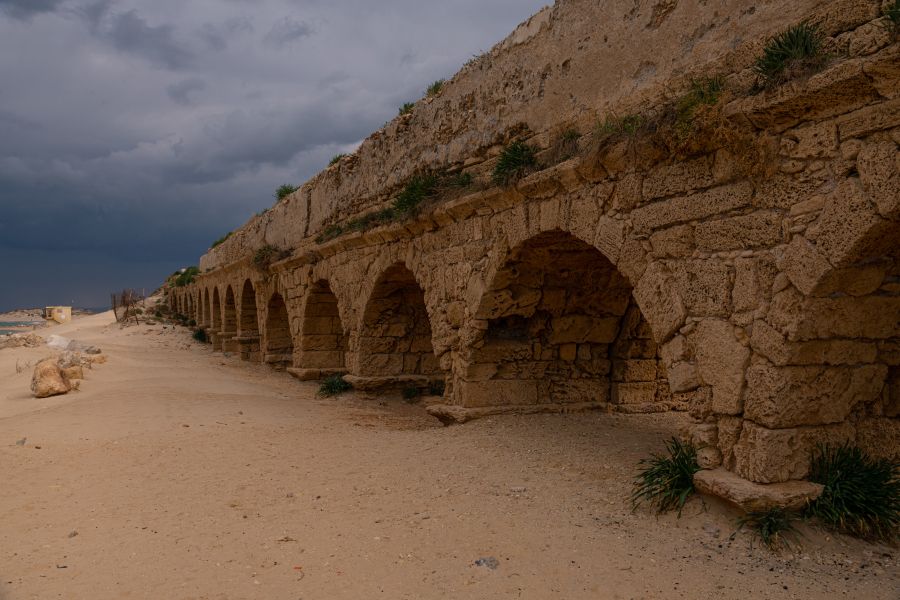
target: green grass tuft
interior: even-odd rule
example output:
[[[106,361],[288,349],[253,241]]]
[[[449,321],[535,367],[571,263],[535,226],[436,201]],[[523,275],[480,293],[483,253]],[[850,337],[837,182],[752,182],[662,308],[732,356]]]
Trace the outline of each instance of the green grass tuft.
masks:
[[[317,395],[324,397],[332,397],[343,393],[352,390],[353,388],[351,384],[343,379],[343,376],[339,375],[332,375],[323,380]]]
[[[295,192],[298,188],[292,185],[288,184],[283,184],[276,189],[275,196],[279,201],[286,197]]]
[[[633,510],[645,501],[656,507],[658,514],[677,509],[679,517],[687,500],[694,492],[693,476],[700,468],[697,461],[696,449],[690,444],[683,442],[674,437],[666,443],[667,455],[653,454],[650,459],[644,459],[640,461],[641,470],[636,478],[631,498]]]
[[[513,184],[537,166],[535,148],[522,141],[514,141],[503,149],[492,174],[492,179],[495,184],[505,186]]]
[[[178,273],[174,281],[174,285],[177,287],[184,287],[193,283],[196,277],[199,273],[199,268],[195,266],[187,267],[183,272]]]
[[[439,79],[430,84],[426,90],[426,96],[431,97],[435,96],[440,93],[445,83],[445,79]]]
[[[696,110],[702,106],[711,106],[716,104],[724,91],[724,80],[720,77],[713,77],[696,80],[692,80],[690,90],[676,102],[676,127],[689,127],[692,123]]]
[[[775,551],[794,545],[799,534],[794,525],[797,515],[782,508],[772,508],[767,510],[749,512],[738,520],[738,531],[746,527],[750,530],[754,537],[758,539],[769,549]]]
[[[646,118],[638,114],[633,114],[622,117],[618,117],[614,115],[608,115],[603,122],[598,123],[597,130],[601,136],[613,136],[634,137],[647,123]]]
[[[883,459],[873,459],[857,447],[847,445],[835,447],[821,444],[811,459],[809,480],[825,485],[822,495],[808,506],[806,514],[815,518],[828,527],[862,538],[892,542],[897,540],[900,527],[900,463]]]
[[[895,32],[900,31],[900,0],[894,0],[893,4],[886,6],[883,12],[884,16],[888,18]]]
[[[210,248],[215,248],[225,242],[232,234],[232,232],[228,232],[223,236],[213,242]]]
[[[282,250],[275,246],[268,244],[255,251],[252,262],[259,270],[266,270],[273,263],[289,257],[291,252]]]
[[[397,214],[404,215],[414,214],[421,203],[435,193],[438,183],[438,179],[436,175],[427,172],[414,175],[395,199],[392,205]]]
[[[344,158],[348,155],[345,153],[341,153],[332,157],[330,161],[329,162],[329,166],[332,166],[338,163]]]
[[[413,111],[415,104],[411,102],[405,102],[399,109],[399,115],[402,116],[410,113]]]
[[[763,55],[757,59],[754,69],[758,76],[762,87],[774,87],[796,76],[814,71],[823,65],[826,59],[823,49],[823,36],[816,25],[804,21],[789,28],[770,39],[763,51]]]
[[[208,337],[204,329],[196,329],[193,334],[193,339],[201,343],[208,343]]]

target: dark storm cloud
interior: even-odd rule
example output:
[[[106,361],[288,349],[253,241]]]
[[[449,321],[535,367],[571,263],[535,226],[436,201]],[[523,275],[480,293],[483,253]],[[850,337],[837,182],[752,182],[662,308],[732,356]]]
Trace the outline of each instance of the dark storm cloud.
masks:
[[[316,31],[312,24],[302,21],[297,20],[291,16],[285,16],[274,24],[265,37],[265,41],[278,48],[282,48],[287,45],[303,38],[310,36]]]
[[[65,0],[0,0],[0,157],[0,280],[17,284],[0,286],[0,309],[57,302],[99,305],[117,286],[151,287],[177,268],[195,263],[211,242],[272,203],[273,189],[283,182],[300,183],[324,167],[334,154],[352,151],[361,140],[395,115],[399,104],[419,97],[428,82],[452,75],[470,56],[492,46],[543,3],[539,0],[459,0],[439,4],[414,0],[225,0]]]
[[[192,104],[189,96],[191,92],[197,92],[206,89],[206,84],[204,80],[195,77],[186,79],[170,85],[166,87],[166,91],[170,98],[178,104],[185,105]]]
[[[57,9],[61,5],[64,0],[0,0],[0,13],[5,14],[16,19],[26,19],[39,13],[51,12]]]

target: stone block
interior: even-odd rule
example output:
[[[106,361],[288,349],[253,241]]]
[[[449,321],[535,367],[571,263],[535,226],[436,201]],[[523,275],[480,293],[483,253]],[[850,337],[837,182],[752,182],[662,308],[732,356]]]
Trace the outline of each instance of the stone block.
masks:
[[[735,328],[730,322],[717,319],[706,319],[698,323],[696,330],[691,336],[691,343],[694,349],[700,380],[712,388],[712,411],[717,414],[730,415],[740,414],[743,410],[742,393],[744,385],[744,372],[749,362],[750,350],[741,344],[735,335]]]
[[[706,260],[691,260],[675,262],[670,266],[677,287],[678,293],[688,313],[692,316],[728,316],[731,312],[730,304],[731,296],[732,273],[730,267],[724,263],[708,259]]]
[[[302,351],[298,363],[298,367],[312,369],[322,369],[340,366],[344,364],[344,357],[343,352],[337,351]]]
[[[657,377],[657,360],[649,359],[651,360],[621,360],[613,361],[612,366],[612,380],[619,382],[643,382],[656,381]]]
[[[896,248],[896,228],[877,213],[875,206],[857,179],[850,179],[843,182],[828,196],[818,224],[819,233],[816,239],[817,249],[835,266],[846,266],[857,261],[878,257]]]
[[[595,317],[584,315],[565,315],[551,319],[551,326],[552,330],[549,335],[549,342],[553,344],[574,343],[602,343],[607,344],[614,341],[618,332],[619,318],[615,317]]]
[[[855,440],[855,429],[848,423],[826,426],[780,429],[769,429],[745,419],[739,441],[734,445],[735,473],[743,478],[760,483],[773,483],[805,478],[808,474],[810,457],[818,444],[825,443],[836,445]]]
[[[640,309],[650,326],[656,342],[661,343],[665,341],[681,327],[687,314],[686,310],[678,293],[675,280],[665,266],[659,263],[651,263],[648,267],[634,290],[634,297]]]
[[[461,396],[464,400],[464,405],[468,407],[478,407],[524,405],[531,405],[540,403],[539,391],[539,382],[535,380],[501,380],[496,379],[488,381],[463,381],[459,383],[461,387]]]
[[[895,462],[900,461],[900,419],[894,418],[870,418],[862,420],[857,424],[857,445],[874,458],[880,458]]]
[[[693,364],[685,362],[680,362],[667,369],[667,379],[672,392],[679,393],[691,391],[699,387],[701,383],[699,373],[697,367]]]
[[[654,254],[663,257],[682,258],[691,256],[696,248],[694,233],[694,228],[689,225],[681,225],[658,231],[651,235],[650,240]]]
[[[630,215],[636,230],[646,232],[672,225],[705,218],[749,205],[752,194],[752,186],[746,182],[741,182],[711,189],[707,191],[687,196],[676,197],[669,200],[659,201],[633,210]]]
[[[888,369],[882,365],[869,365],[857,367],[804,367],[798,366],[780,367],[764,364],[754,364],[747,371],[747,387],[744,409],[745,417],[761,425],[771,428],[787,428],[808,425],[821,425],[844,422],[856,405],[869,403],[877,399],[881,392]]]
[[[862,340],[834,339],[826,340],[812,340],[800,342],[790,342],[780,333],[763,320],[758,320],[753,323],[751,339],[751,346],[753,350],[766,357],[769,361],[778,366],[791,365],[848,365],[872,363],[876,361],[878,353],[876,343]]]
[[[696,244],[699,249],[710,252],[773,246],[778,244],[781,240],[782,234],[782,218],[779,213],[772,211],[757,211],[750,214],[699,223],[696,228]]]
[[[792,142],[787,149],[786,156],[796,159],[829,158],[836,156],[838,151],[838,144],[837,127],[835,121],[826,121],[805,125],[785,133],[785,137]]]
[[[898,166],[900,159],[900,153],[896,144],[890,141],[878,143],[867,144],[860,150],[857,161],[857,166],[862,184],[875,203],[879,215],[890,220],[900,220],[900,174]]]
[[[766,320],[790,341],[800,341],[825,338],[867,338],[876,340],[894,337],[900,320],[900,296],[883,296],[811,298],[805,298],[795,289],[789,288],[774,294]]]
[[[778,266],[788,277],[793,284],[802,292],[807,295],[813,294],[817,290],[821,283],[834,268],[825,256],[820,253],[812,244],[803,237],[798,235],[793,237],[778,262]]]
[[[562,344],[559,348],[559,356],[560,360],[568,362],[574,362],[577,357],[577,345],[573,343],[566,344]]]
[[[872,133],[900,125],[900,98],[873,104],[859,109],[836,118],[840,139],[844,140],[866,136]]]
[[[714,469],[712,470],[701,470],[694,475],[694,484],[698,492],[721,498],[732,503],[748,512],[769,510],[775,507],[789,510],[800,510],[822,493],[824,486],[806,481],[790,481],[782,483],[762,484],[749,481],[725,469]]]
[[[669,196],[683,194],[709,187],[715,184],[710,157],[704,157],[698,159],[686,161],[678,161],[671,164],[656,167],[649,172],[643,182],[643,196],[645,200],[651,200]]]
[[[639,383],[614,383],[611,385],[612,391],[612,396],[611,403],[618,405],[631,404],[636,405],[649,404],[655,402],[657,391],[657,384],[654,382],[643,382]]]

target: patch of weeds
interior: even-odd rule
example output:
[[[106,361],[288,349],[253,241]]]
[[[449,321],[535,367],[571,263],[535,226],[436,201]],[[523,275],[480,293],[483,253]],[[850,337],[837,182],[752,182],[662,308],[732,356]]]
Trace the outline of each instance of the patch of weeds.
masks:
[[[808,505],[806,513],[831,529],[842,531],[864,539],[892,542],[896,541],[900,532],[900,463],[884,459],[873,459],[859,448],[848,445],[836,446],[820,445],[811,459],[809,480],[824,485],[824,490],[819,498]]]
[[[782,508],[771,508],[767,510],[749,512],[738,520],[738,528],[735,534],[746,526],[754,537],[762,542],[769,550],[776,551],[798,544],[796,538],[800,535],[794,524],[797,518],[795,514]]]
[[[647,123],[647,119],[643,116],[639,114],[633,114],[620,117],[613,115],[607,115],[604,121],[598,123],[597,130],[600,135],[604,137],[614,136],[633,137],[637,135]]]
[[[414,214],[423,201],[434,194],[438,184],[438,177],[432,173],[426,172],[413,175],[395,199],[392,206],[398,215],[407,215]]]
[[[635,480],[634,488],[631,495],[632,509],[636,509],[644,501],[656,507],[657,514],[677,509],[679,517],[688,498],[695,492],[693,480],[693,476],[700,468],[697,461],[696,447],[674,437],[666,443],[667,455],[652,454],[650,459],[642,459],[638,465],[642,468]]]
[[[884,16],[888,19],[895,34],[900,33],[900,0],[894,0],[893,4],[886,6],[883,12]]]
[[[329,163],[329,166],[332,166],[338,163],[344,158],[348,155],[345,153],[341,153],[332,157]]]
[[[332,224],[327,226],[326,226],[322,233],[316,238],[316,243],[323,243],[339,236],[344,232],[344,227],[338,224]]]
[[[714,105],[718,102],[724,91],[724,79],[716,77],[692,80],[689,91],[675,103],[675,124],[676,132],[688,136],[694,128],[694,121],[696,114],[701,107]]]
[[[436,380],[430,382],[428,390],[429,395],[434,396],[443,396],[445,392],[446,385],[444,380]]]
[[[774,87],[796,77],[811,73],[821,68],[826,59],[823,49],[823,35],[816,25],[804,21],[783,31],[770,39],[755,64],[754,69],[758,76],[760,88]]]
[[[208,343],[208,337],[204,329],[196,329],[193,334],[193,339],[201,343]]]
[[[267,244],[256,251],[253,257],[253,262],[254,266],[263,271],[267,270],[273,263],[286,258],[290,257],[290,252],[286,250],[282,250],[275,246]]]
[[[197,325],[197,323],[195,319],[191,319],[187,321],[187,326],[192,327],[196,327]]]
[[[513,142],[504,148],[492,173],[492,179],[495,184],[503,186],[511,185],[536,168],[537,162],[535,148],[520,140]]]
[[[228,232],[223,236],[214,241],[210,247],[210,249],[215,248],[223,243],[232,236],[232,232]]]
[[[199,273],[199,268],[195,266],[187,267],[183,272],[178,273],[173,284],[177,287],[184,287],[194,282],[195,278]]]
[[[440,79],[435,81],[427,87],[426,92],[426,97],[431,97],[435,96],[440,93],[445,83],[445,79]]]
[[[550,154],[552,163],[557,164],[578,155],[578,142],[581,136],[580,132],[573,128],[565,130],[558,136],[551,149]]]
[[[156,311],[154,314],[155,317],[159,319],[163,318],[163,314],[160,310],[156,310]]]
[[[318,391],[318,395],[322,397],[332,397],[343,393],[352,390],[353,386],[348,382],[344,380],[342,375],[335,374],[328,377],[322,382]]]
[[[276,189],[275,196],[279,201],[283,199],[293,193],[298,189],[297,187],[289,184],[283,184]]]
[[[417,401],[420,397],[422,393],[418,386],[410,385],[403,388],[402,392],[402,396],[405,401],[409,403],[413,403]]]
[[[405,102],[399,109],[399,115],[402,116],[410,113],[413,111],[415,104],[411,102]]]

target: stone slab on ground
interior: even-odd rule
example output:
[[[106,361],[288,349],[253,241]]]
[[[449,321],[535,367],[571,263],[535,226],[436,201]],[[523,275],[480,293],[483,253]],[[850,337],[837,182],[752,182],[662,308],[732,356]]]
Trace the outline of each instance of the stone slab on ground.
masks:
[[[748,481],[729,471],[720,469],[702,470],[694,474],[694,483],[697,490],[701,493],[720,497],[736,505],[749,512],[766,510],[770,508],[783,508],[793,510],[801,509],[820,495],[823,489],[823,485],[805,481],[792,481],[770,484],[761,484]]]

